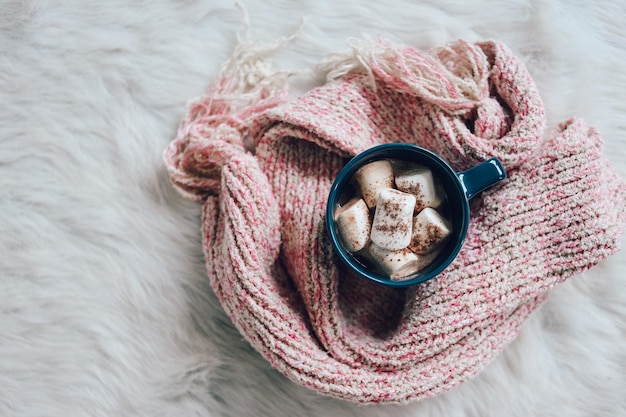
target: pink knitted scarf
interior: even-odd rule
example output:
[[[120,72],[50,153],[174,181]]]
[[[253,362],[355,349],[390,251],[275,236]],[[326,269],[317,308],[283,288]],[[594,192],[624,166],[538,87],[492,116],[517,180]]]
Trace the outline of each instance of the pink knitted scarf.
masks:
[[[286,102],[285,73],[271,73],[245,45],[240,47],[209,94],[191,105],[177,136],[164,155],[173,184],[184,196],[203,202],[202,233],[209,279],[223,307],[241,333],[277,369],[292,380],[324,394],[365,403],[403,402],[436,395],[474,376],[514,338],[525,320],[546,298],[550,287],[595,265],[617,250],[626,217],[626,188],[602,156],[600,134],[580,119],[569,119],[544,139],[544,108],[535,84],[521,61],[499,42],[468,43],[461,40],[427,52],[363,39],[347,53],[334,55],[325,65],[330,81],[291,102]],[[455,261],[437,278],[406,290],[383,287],[345,273],[334,255],[324,228],[325,207],[331,183],[348,158],[378,143],[407,142],[421,145],[439,154],[460,170],[496,155],[507,168],[509,178],[472,200],[472,220],[464,246]]]

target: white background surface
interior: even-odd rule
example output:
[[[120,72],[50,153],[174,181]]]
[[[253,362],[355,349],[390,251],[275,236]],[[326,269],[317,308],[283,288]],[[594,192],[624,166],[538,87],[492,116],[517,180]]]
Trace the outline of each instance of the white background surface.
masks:
[[[1,0],[0,5],[0,416],[617,416],[626,415],[626,256],[623,251],[595,268],[554,289],[548,303],[533,315],[520,335],[480,376],[441,396],[405,406],[361,406],[321,396],[286,380],[246,343],[229,322],[208,285],[199,239],[199,204],[183,201],[170,187],[160,155],[174,135],[187,101],[202,94],[236,44],[237,33],[243,30],[243,13],[230,1],[85,1]],[[626,178],[626,34],[626,7],[619,1],[471,1],[247,0],[251,39],[267,42],[295,33],[302,17],[308,18],[298,37],[275,55],[275,67],[308,71],[328,53],[345,49],[349,37],[382,35],[394,41],[420,48],[432,47],[457,38],[502,40],[525,61],[547,106],[549,128],[577,114],[602,131],[609,160]],[[291,78],[294,96],[323,81],[310,72]]]

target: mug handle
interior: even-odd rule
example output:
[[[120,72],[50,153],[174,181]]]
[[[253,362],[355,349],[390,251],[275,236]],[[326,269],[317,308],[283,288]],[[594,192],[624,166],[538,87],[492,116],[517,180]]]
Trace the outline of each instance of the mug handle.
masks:
[[[498,158],[493,157],[465,171],[458,173],[457,175],[465,192],[467,199],[469,200],[482,191],[492,186],[498,182],[506,178],[507,174],[502,164]]]

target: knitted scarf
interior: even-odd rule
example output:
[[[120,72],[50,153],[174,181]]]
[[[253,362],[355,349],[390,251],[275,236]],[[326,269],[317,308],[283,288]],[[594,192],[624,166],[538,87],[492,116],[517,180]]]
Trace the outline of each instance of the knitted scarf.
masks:
[[[617,250],[626,218],[626,187],[601,155],[601,135],[579,118],[568,120],[544,137],[545,113],[537,88],[523,63],[503,44],[491,41],[474,43],[459,41],[428,51],[366,39],[354,42],[350,51],[332,56],[321,65],[328,75],[327,83],[289,102],[286,90],[287,72],[272,72],[262,58],[266,51],[240,45],[209,93],[191,104],[176,138],[165,152],[165,161],[173,184],[184,196],[203,203],[202,234],[208,276],[222,306],[242,335],[277,369],[292,380],[321,393],[363,403],[401,403],[439,394],[474,376],[514,338],[529,315],[545,301],[551,287],[591,267]],[[326,202],[334,177],[350,157],[374,145],[391,142],[413,143],[437,152],[459,171],[496,155],[508,170],[508,179],[472,199],[470,227],[463,248],[451,265],[435,279],[408,289],[388,288],[350,275],[335,258],[323,225]]]

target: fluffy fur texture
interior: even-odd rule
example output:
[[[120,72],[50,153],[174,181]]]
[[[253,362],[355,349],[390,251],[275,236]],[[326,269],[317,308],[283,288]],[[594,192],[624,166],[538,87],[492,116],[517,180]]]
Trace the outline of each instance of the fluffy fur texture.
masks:
[[[520,336],[479,375],[445,394],[405,406],[357,406],[298,387],[270,367],[233,328],[208,284],[200,241],[200,206],[180,199],[169,184],[161,159],[162,151],[172,139],[189,99],[203,94],[209,81],[236,46],[236,33],[242,29],[242,14],[232,2],[112,2],[3,1],[0,6],[0,98],[3,114],[0,124],[0,330],[0,416],[72,415],[77,416],[309,416],[525,416],[529,415],[610,416],[625,414],[626,358],[623,347],[626,330],[625,258],[624,251],[552,291],[547,302],[526,322]],[[425,49],[459,37],[471,40],[499,38],[524,60],[546,105],[548,128],[574,115],[582,116],[602,133],[606,158],[625,176],[626,76],[621,68],[626,57],[623,7],[619,1],[594,3],[512,1],[496,3],[444,1],[399,2],[309,1],[286,4],[280,1],[246,2],[253,38],[269,41],[294,33],[302,16],[309,16],[298,37],[276,55],[277,66],[295,70],[312,67],[328,53],[343,48],[348,38],[366,32]],[[294,95],[324,81],[318,76],[304,72],[290,79]]]

